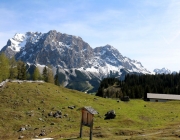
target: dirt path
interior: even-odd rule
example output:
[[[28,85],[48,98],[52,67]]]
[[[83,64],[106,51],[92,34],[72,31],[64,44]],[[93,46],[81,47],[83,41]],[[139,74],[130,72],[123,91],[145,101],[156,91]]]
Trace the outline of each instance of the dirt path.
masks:
[[[165,128],[160,130],[156,130],[158,131],[154,130],[155,131],[157,132],[151,132],[147,133],[149,132],[146,133],[146,132],[143,134],[138,135],[137,137],[152,137],[161,138],[159,137],[163,138],[167,138],[168,140],[168,138],[179,139],[180,137],[180,129],[179,125],[177,126],[173,126],[169,128]]]
[[[147,134],[139,135],[140,136],[147,137],[145,136],[150,136],[154,135],[152,136],[163,133],[163,131],[158,131],[160,132],[156,132]]]

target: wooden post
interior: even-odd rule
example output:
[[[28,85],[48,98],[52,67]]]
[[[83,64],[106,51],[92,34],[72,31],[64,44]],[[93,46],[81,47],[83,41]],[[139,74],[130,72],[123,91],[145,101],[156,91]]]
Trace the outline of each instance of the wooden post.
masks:
[[[80,130],[80,138],[82,138],[82,126],[83,128],[82,123],[81,121]]]
[[[92,136],[93,132],[92,134],[93,128],[93,116],[95,115],[92,115],[92,120],[90,126],[90,140],[92,140]]]
[[[80,138],[82,138],[82,133],[83,121],[83,112],[82,110],[82,114],[80,126]]]
[[[92,125],[90,128],[90,139],[88,140],[92,140]]]

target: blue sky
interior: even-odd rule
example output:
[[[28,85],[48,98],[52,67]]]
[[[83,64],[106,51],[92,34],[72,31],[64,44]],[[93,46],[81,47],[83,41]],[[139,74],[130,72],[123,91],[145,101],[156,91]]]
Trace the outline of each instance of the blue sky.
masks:
[[[50,30],[56,30],[59,32],[79,36],[93,48],[109,44],[115,47],[122,55],[141,62],[144,67],[151,71],[155,68],[160,68],[165,67],[173,71],[178,71],[179,73],[180,67],[180,0],[50,0],[1,0],[0,3],[0,49],[6,45],[8,39],[13,37],[15,33],[24,33],[28,31],[47,33]]]

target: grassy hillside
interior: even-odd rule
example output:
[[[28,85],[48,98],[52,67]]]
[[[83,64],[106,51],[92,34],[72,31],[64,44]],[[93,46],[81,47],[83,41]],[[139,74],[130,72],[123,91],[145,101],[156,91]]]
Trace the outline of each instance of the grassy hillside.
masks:
[[[31,139],[38,135],[44,130],[47,136],[41,136],[38,138],[49,137],[57,139],[70,139],[77,138],[79,135],[80,122],[81,118],[81,112],[77,109],[86,106],[91,106],[99,112],[99,114],[95,115],[93,133],[93,139],[96,140],[103,139],[108,140],[113,139],[117,140],[122,139],[178,139],[180,135],[180,101],[175,101],[160,103],[145,102],[142,100],[132,100],[129,102],[117,102],[117,100],[101,98],[97,97],[73,90],[71,90],[46,83],[24,83],[20,84],[16,83],[8,83],[4,89],[0,89],[0,139],[17,139],[21,136],[24,136],[24,139]],[[104,120],[104,114],[108,111],[112,109],[116,111],[116,118],[112,120]],[[63,118],[54,118],[47,113],[61,111]],[[88,140],[89,128],[83,126],[83,139]],[[73,109],[69,109],[68,106],[77,106]],[[19,131],[21,127],[27,129],[24,131]]]

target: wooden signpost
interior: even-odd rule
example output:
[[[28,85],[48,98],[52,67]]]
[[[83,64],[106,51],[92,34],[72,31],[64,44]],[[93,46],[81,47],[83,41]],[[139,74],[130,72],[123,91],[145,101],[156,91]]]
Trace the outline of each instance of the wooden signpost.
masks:
[[[80,139],[82,136],[82,129],[83,125],[89,127],[90,127],[90,140],[92,140],[92,136],[93,124],[93,120],[94,114],[98,114],[98,112],[91,107],[89,106],[85,106],[87,107],[84,107],[81,109],[82,113],[81,123],[80,128]]]

